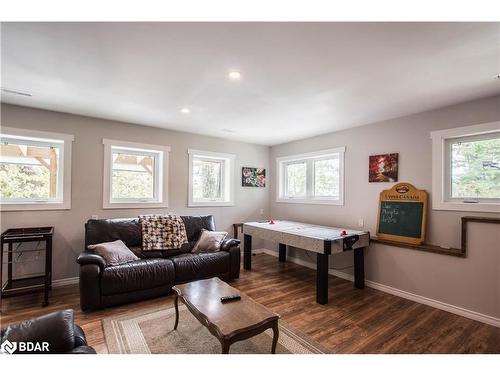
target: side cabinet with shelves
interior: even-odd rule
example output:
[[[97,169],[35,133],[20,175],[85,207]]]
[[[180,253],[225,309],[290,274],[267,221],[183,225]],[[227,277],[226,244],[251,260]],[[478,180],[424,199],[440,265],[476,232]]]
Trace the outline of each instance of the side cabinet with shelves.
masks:
[[[43,306],[48,306],[48,295],[51,288],[52,270],[52,243],[54,227],[36,227],[34,228],[15,228],[9,229],[2,233],[0,239],[0,279],[1,283],[0,294],[0,308],[1,310],[3,298],[10,296],[35,293],[44,291]],[[37,270],[34,272],[29,270]]]

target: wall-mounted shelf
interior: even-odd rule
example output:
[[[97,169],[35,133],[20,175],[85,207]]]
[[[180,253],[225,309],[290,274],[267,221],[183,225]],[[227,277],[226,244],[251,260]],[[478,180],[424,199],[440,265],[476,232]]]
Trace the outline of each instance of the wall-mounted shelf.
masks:
[[[428,244],[423,244],[419,245],[403,243],[399,242],[382,239],[377,239],[376,237],[372,237],[370,240],[371,243],[376,243],[398,247],[405,248],[413,249],[423,251],[435,253],[460,257],[465,257],[465,253],[462,252],[462,249],[452,248],[444,248],[439,246]]]
[[[500,218],[480,217],[466,216],[461,218],[461,248],[446,248],[439,246],[428,244],[415,245],[393,241],[371,238],[371,242],[376,243],[405,248],[408,248],[423,251],[465,258],[467,254],[467,222],[475,222],[496,224],[500,224]]]

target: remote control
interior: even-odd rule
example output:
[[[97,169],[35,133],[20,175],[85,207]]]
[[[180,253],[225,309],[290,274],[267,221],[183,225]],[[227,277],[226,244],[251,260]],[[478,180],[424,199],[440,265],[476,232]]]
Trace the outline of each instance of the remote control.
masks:
[[[239,295],[230,295],[228,296],[224,296],[220,298],[221,302],[221,303],[225,303],[233,301],[240,300],[241,298],[241,296]]]

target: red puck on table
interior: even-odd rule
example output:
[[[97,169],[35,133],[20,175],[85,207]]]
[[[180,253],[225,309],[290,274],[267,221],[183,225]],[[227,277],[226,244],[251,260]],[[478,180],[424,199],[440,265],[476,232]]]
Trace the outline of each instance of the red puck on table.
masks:
[[[346,236],[348,234],[346,230],[342,230],[340,234],[342,236]]]

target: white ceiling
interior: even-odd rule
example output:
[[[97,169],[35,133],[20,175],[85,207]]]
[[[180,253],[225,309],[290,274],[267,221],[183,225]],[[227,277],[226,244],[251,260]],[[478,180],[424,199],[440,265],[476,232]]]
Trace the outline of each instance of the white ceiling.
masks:
[[[500,81],[493,78],[500,70],[500,23],[2,23],[1,86],[31,92],[32,98],[2,93],[2,102],[209,135],[267,145],[272,145],[500,93]],[[226,77],[231,68],[242,72],[242,81],[234,83]],[[191,114],[181,114],[180,109],[186,106],[191,109]]]

